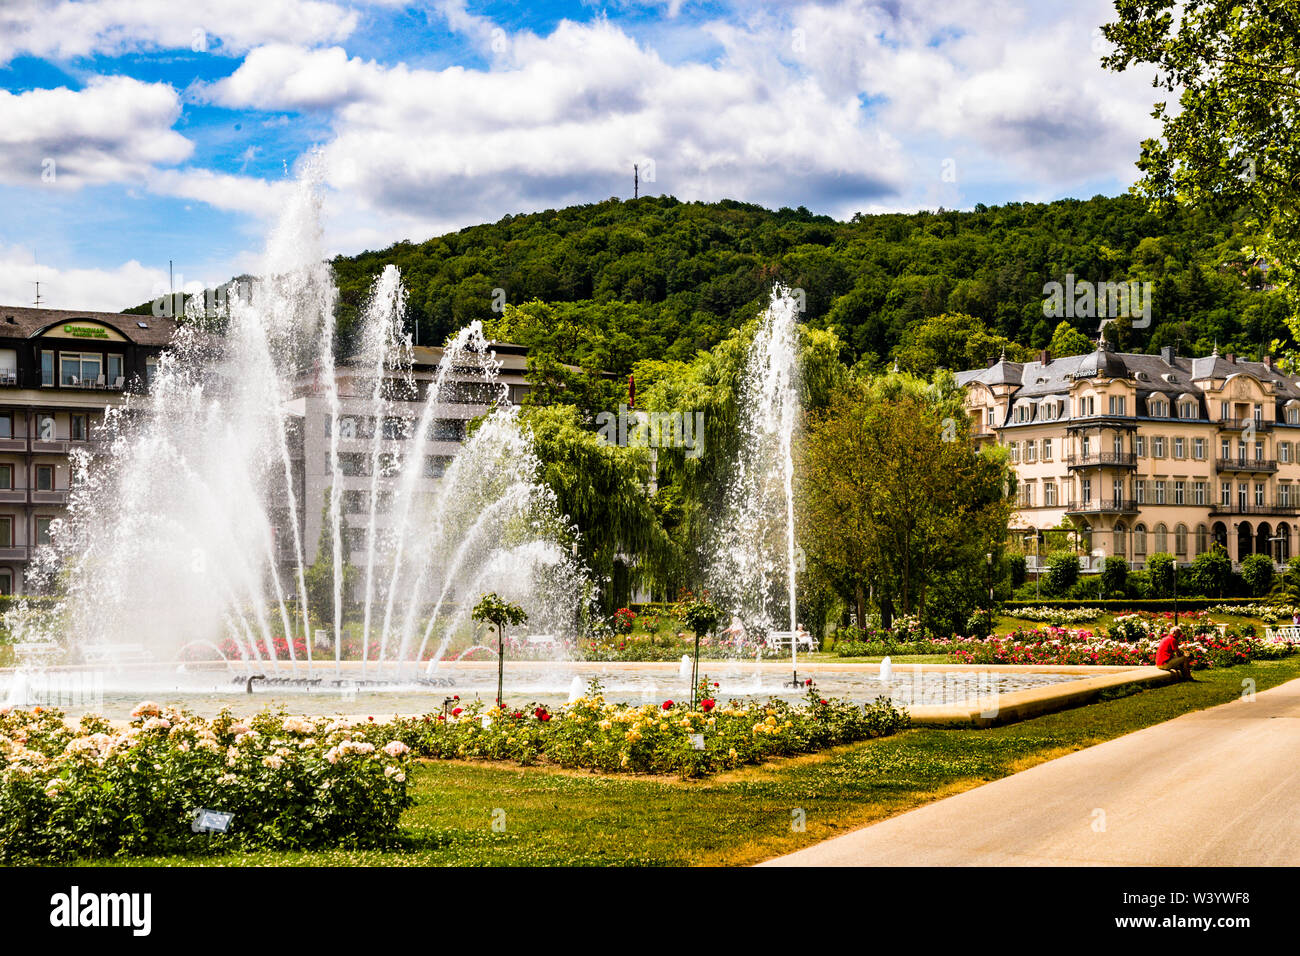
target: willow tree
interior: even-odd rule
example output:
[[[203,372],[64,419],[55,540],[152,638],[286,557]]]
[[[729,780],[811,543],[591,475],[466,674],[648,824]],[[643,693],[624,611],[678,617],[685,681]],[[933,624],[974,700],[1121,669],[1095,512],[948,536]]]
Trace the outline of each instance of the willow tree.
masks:
[[[949,375],[940,375],[930,382],[904,374],[854,379],[838,390],[827,407],[812,416],[800,448],[802,479],[799,486],[802,538],[811,566],[835,581],[863,620],[870,589],[887,621],[896,613],[919,614],[936,629],[960,628],[986,586],[986,552],[1000,552],[1013,506],[1014,476],[1001,449],[978,450],[969,439],[968,419],[961,411],[960,390]]]
[[[528,409],[523,419],[532,430],[535,450],[542,464],[539,477],[555,494],[559,510],[575,525],[577,554],[598,578],[613,581],[621,556],[635,558],[631,576],[654,580],[668,576],[678,559],[675,547],[665,532],[648,495],[649,450],[604,443],[596,432],[582,425],[580,410],[571,405],[555,405]],[[612,588],[601,588],[606,614],[614,611]]]

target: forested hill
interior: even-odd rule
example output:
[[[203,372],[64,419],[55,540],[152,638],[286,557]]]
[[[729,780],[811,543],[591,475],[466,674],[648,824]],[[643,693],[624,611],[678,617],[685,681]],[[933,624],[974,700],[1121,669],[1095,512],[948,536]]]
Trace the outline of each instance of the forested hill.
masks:
[[[374,278],[387,262],[399,265],[409,294],[409,312],[422,344],[436,343],[472,319],[499,320],[500,301],[518,305],[537,300],[550,304],[546,321],[529,321],[519,338],[558,359],[623,374],[639,358],[686,358],[712,345],[761,308],[774,280],[805,290],[809,324],[834,327],[846,344],[845,360],[878,363],[897,359],[916,370],[978,361],[1008,341],[1027,350],[1048,346],[1061,319],[1043,317],[1044,283],[1073,274],[1079,281],[1152,281],[1152,326],[1139,330],[1118,327],[1122,349],[1149,352],[1171,344],[1186,352],[1219,349],[1254,355],[1276,338],[1291,343],[1282,296],[1268,290],[1266,274],[1249,265],[1251,238],[1239,225],[1195,211],[1164,217],[1153,215],[1134,197],[1086,199],[907,214],[860,215],[847,223],[789,208],[776,211],[733,201],[687,204],[665,196],[618,200],[515,216],[430,239],[333,260],[342,299],[341,329],[347,334]],[[1070,323],[1090,339],[1097,335],[1098,319],[1076,318]],[[931,321],[948,313],[974,317]]]

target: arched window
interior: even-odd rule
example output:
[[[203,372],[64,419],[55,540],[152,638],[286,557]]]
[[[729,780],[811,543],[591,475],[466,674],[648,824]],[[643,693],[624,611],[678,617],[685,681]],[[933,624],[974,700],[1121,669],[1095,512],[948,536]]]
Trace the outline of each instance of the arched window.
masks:
[[[1237,533],[1237,560],[1240,561],[1252,553],[1253,537],[1253,530],[1251,526],[1248,522],[1243,522],[1238,526]]]
[[[1139,523],[1135,526],[1133,534],[1133,554],[1135,560],[1144,560],[1147,552],[1147,532],[1144,524]]]
[[[1126,526],[1122,521],[1116,524],[1113,533],[1113,546],[1112,551],[1115,556],[1126,557],[1126,544],[1127,530]]]
[[[1187,556],[1188,536],[1188,530],[1185,524],[1181,523],[1176,526],[1175,533],[1175,554],[1180,560],[1185,560]]]
[[[1221,546],[1226,550],[1228,546],[1228,531],[1226,525],[1222,522],[1216,522],[1213,527],[1212,532],[1215,544]]]
[[[1205,524],[1199,524],[1196,531],[1195,544],[1195,553],[1198,555],[1209,550],[1209,532]]]
[[[1261,554],[1273,556],[1274,552],[1272,538],[1272,532],[1269,524],[1266,522],[1260,524],[1257,530],[1256,537],[1255,552]]]
[[[1167,534],[1167,527],[1163,522],[1156,525],[1154,531],[1154,553],[1166,553],[1168,549]]]

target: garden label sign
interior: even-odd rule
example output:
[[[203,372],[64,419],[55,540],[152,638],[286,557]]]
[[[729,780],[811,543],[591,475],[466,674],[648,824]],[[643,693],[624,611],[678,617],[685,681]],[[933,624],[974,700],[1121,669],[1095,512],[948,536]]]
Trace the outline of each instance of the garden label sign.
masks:
[[[199,809],[195,813],[193,822],[191,826],[192,831],[196,833],[226,833],[233,817],[233,813],[226,813],[218,811],[203,809]]]

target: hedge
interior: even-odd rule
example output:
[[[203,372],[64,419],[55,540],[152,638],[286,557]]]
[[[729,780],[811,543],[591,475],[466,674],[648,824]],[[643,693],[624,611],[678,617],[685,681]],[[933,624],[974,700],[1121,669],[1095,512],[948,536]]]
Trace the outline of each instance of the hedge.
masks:
[[[1023,601],[1008,600],[1001,605],[1006,612],[1022,609],[1047,608],[1071,609],[1076,608],[1095,608],[1107,611],[1174,611],[1175,605],[1179,611],[1202,610],[1213,606],[1228,605],[1257,605],[1269,603],[1263,598],[1239,597],[1229,598],[1181,597],[1175,602],[1173,598],[1084,600],[1074,599]]]

